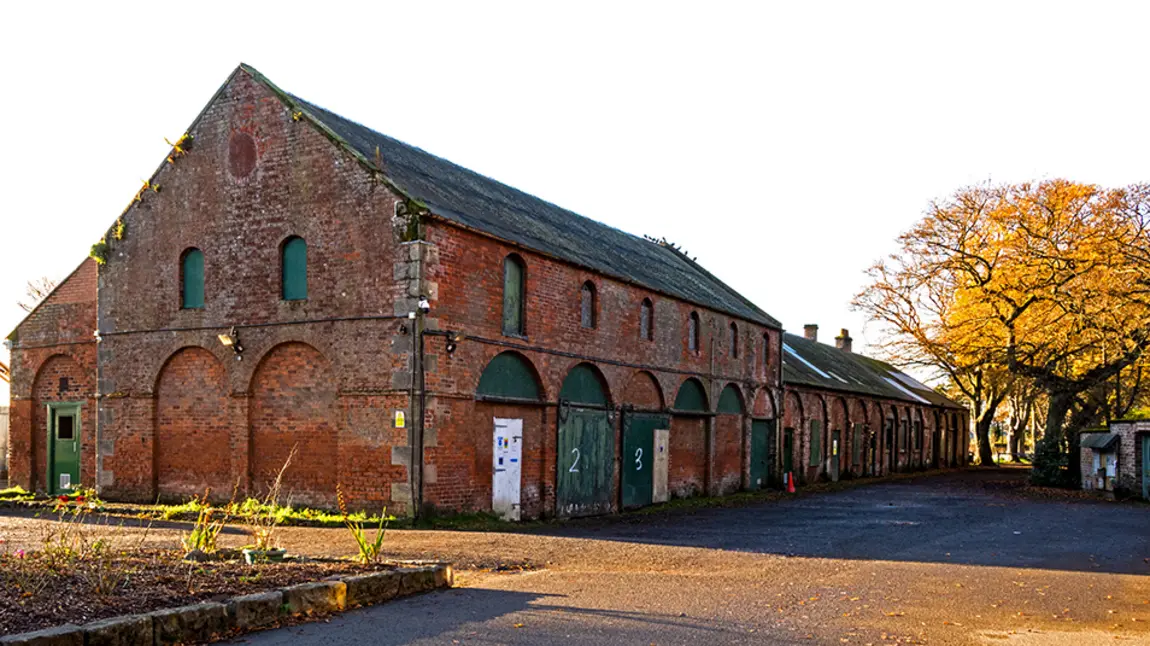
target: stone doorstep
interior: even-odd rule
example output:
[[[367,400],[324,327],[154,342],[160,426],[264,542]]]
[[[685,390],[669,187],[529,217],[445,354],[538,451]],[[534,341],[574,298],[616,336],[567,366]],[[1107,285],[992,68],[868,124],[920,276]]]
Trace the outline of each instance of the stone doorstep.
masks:
[[[434,589],[453,587],[453,566],[441,563],[399,568],[395,570],[350,576],[340,579],[300,584],[266,592],[234,597],[225,603],[203,603],[156,611],[140,615],[129,615],[101,620],[80,626],[69,624],[27,633],[0,637],[0,646],[122,646],[152,643],[158,645],[185,642],[206,642],[233,629],[244,632],[274,624],[283,613],[311,615],[340,611],[350,607],[375,605],[394,599]]]

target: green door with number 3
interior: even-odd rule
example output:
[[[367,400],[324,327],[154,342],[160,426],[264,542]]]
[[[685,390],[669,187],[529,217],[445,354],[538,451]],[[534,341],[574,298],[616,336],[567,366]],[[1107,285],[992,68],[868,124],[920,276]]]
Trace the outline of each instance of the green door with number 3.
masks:
[[[654,430],[669,428],[669,418],[663,415],[636,413],[627,413],[623,420],[622,485],[622,504],[624,508],[635,508],[650,505],[653,499]]]

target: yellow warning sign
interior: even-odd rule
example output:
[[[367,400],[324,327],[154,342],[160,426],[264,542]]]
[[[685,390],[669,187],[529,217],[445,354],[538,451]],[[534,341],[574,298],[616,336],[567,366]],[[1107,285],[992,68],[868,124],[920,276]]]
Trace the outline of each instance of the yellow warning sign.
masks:
[[[404,411],[397,410],[395,413],[395,428],[405,428],[405,415]]]

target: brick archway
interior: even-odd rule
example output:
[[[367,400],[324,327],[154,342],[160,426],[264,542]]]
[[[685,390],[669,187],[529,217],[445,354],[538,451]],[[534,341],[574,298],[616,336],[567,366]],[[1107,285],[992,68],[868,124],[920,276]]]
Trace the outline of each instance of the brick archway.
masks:
[[[253,374],[249,407],[249,457],[250,486],[255,493],[265,492],[295,446],[297,452],[283,479],[283,495],[296,503],[330,508],[334,506],[339,467],[337,390],[327,359],[312,346],[298,342],[287,342],[275,347],[265,355]]]
[[[231,425],[225,368],[215,356],[204,348],[194,346],[180,349],[170,357],[160,372],[155,389],[154,493],[162,499],[181,499],[204,494],[210,487],[213,499],[228,500],[236,483],[233,478],[230,435]]]

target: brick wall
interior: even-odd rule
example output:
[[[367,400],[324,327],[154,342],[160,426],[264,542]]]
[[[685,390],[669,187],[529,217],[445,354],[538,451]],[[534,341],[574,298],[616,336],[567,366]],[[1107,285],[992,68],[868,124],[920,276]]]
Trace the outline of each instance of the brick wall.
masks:
[[[699,495],[705,492],[706,480],[706,420],[699,417],[673,416],[671,425],[669,441],[668,478],[668,489],[672,497],[684,498]]]
[[[81,484],[89,486],[95,483],[96,374],[96,343],[93,333],[96,328],[96,301],[97,267],[94,261],[87,259],[29,314],[8,338],[12,341],[9,434],[9,480],[12,484],[43,491],[47,482],[47,404],[53,402],[81,402],[80,436],[81,442]]]
[[[405,500],[406,467],[394,459],[393,448],[407,444],[407,429],[395,428],[394,411],[409,412],[411,337],[400,332],[397,314],[409,310],[410,281],[394,269],[411,263],[411,248],[399,242],[391,223],[398,197],[378,178],[304,119],[297,121],[278,97],[239,69],[191,127],[191,150],[164,166],[152,180],[160,192],[149,191],[124,215],[124,239],[111,239],[108,263],[100,268],[102,484],[109,497],[148,500],[159,494],[180,496],[211,485],[218,495],[239,483],[242,495],[260,493],[293,446],[301,448],[286,475],[286,495],[300,504],[333,506],[337,482],[355,506],[404,512]],[[307,300],[285,302],[281,296],[280,247],[288,236],[301,236],[307,243]],[[190,247],[204,252],[205,307],[197,310],[180,309],[180,257]],[[216,337],[237,325],[243,351],[241,362]],[[197,461],[180,452],[197,450]]]
[[[233,481],[231,422],[225,370],[219,360],[207,350],[193,346],[179,351],[170,359],[161,372],[155,394],[156,421],[155,472],[159,497],[166,500],[185,500],[189,497],[203,494],[210,488],[213,499],[230,499],[234,486],[242,483]]]
[[[1142,491],[1142,452],[1141,443],[1144,436],[1150,433],[1150,421],[1116,421],[1111,423],[1110,430],[1119,436],[1118,457],[1118,472],[1117,485],[1131,493],[1140,496]],[[1085,479],[1093,458],[1091,449],[1082,449],[1083,479]]]
[[[895,470],[909,470],[933,467],[934,445],[940,440],[945,443],[940,448],[940,466],[958,466],[966,463],[966,450],[962,440],[968,419],[965,412],[919,405],[909,405],[905,402],[861,396],[850,396],[789,384],[785,386],[786,404],[783,426],[795,429],[795,461],[797,482],[812,482],[826,477],[830,461],[832,432],[837,429],[842,431],[839,453],[840,474],[868,475],[885,474]],[[819,467],[809,467],[810,447],[810,419],[825,419],[823,410],[829,417],[829,423],[824,424],[822,442],[824,459]],[[923,423],[922,441],[915,450],[908,435],[906,450],[898,449],[902,420],[910,422],[920,419]],[[856,422],[864,425],[860,465],[853,465],[853,426]],[[896,463],[892,467],[889,447],[886,440],[885,425],[888,419],[898,420],[894,435]],[[937,438],[935,432],[935,412],[941,415],[943,427]],[[956,419],[955,426],[947,426],[952,413]],[[877,474],[874,468],[876,454],[879,467]],[[913,432],[913,425],[908,425],[908,432]],[[952,452],[947,454],[947,445]]]

